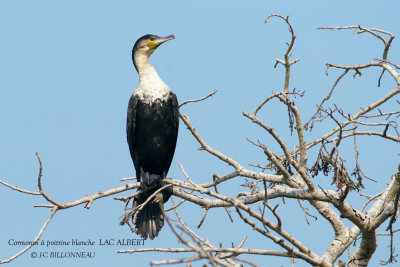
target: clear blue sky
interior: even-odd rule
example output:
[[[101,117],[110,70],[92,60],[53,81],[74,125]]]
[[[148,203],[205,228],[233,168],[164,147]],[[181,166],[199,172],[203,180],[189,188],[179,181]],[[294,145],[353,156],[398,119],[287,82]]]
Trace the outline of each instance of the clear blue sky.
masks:
[[[264,18],[271,13],[289,15],[297,36],[293,57],[302,60],[292,68],[291,87],[306,91],[306,97],[296,102],[303,110],[304,121],[311,116],[317,100],[326,95],[339,72],[333,70],[325,77],[325,63],[357,64],[370,61],[381,56],[382,44],[369,36],[353,36],[351,31],[332,32],[315,30],[318,26],[360,25],[388,30],[399,36],[399,1],[259,1],[70,1],[1,1],[0,6],[0,179],[23,188],[36,191],[38,165],[34,152],[40,152],[44,166],[44,190],[57,201],[68,202],[93,193],[122,185],[118,178],[135,175],[124,135],[127,103],[139,80],[131,61],[131,49],[136,39],[147,33],[162,35],[175,34],[176,39],[165,44],[154,53],[150,61],[181,101],[201,97],[218,88],[218,94],[205,102],[185,106],[183,111],[189,115],[196,128],[208,143],[246,166],[250,163],[266,163],[263,153],[248,144],[246,138],[259,139],[280,154],[279,150],[268,135],[240,115],[243,110],[250,111],[272,91],[282,90],[284,70],[273,68],[275,57],[282,57],[289,34],[281,20],[275,19],[265,25]],[[108,197],[95,202],[89,211],[81,206],[58,212],[41,239],[49,240],[137,238],[127,227],[118,226],[123,204]],[[8,246],[8,239],[32,240],[49,214],[48,209],[31,207],[45,202],[41,198],[22,194],[0,186],[0,214],[0,258],[5,259],[17,252],[22,246]],[[99,247],[81,249],[96,252],[95,259],[67,260],[31,259],[30,251],[76,251],[73,247],[57,247],[33,249],[13,262],[9,266],[145,266],[151,259],[173,258],[174,254],[152,254],[118,255],[115,250],[130,248],[125,246]],[[232,171],[229,167],[197,149],[198,145],[183,125],[180,130],[176,154],[168,176],[184,180],[177,165],[180,161],[195,182],[209,182],[214,173],[223,174]],[[216,247],[221,239],[228,248],[233,241],[237,246],[244,234],[250,236],[244,247],[273,249],[277,247],[255,234],[236,217],[232,225],[224,212],[213,210],[198,233],[209,238]],[[350,113],[393,88],[394,83],[386,76],[380,88],[375,87],[380,70],[367,70],[361,79],[345,78],[333,100]],[[297,205],[276,201],[285,220],[283,225],[317,253],[323,252],[332,236],[332,230],[320,219],[307,226]],[[360,138],[362,163],[368,166],[368,174],[383,183],[388,182],[398,163],[399,144],[383,142],[369,143]],[[273,105],[261,113],[264,119],[293,144],[296,138],[288,135],[287,114],[283,106]],[[173,247],[180,246],[166,225],[158,239],[146,242],[144,247]],[[182,217],[195,229],[203,212],[188,205],[182,208]],[[264,266],[291,266],[288,259],[255,257],[255,261]],[[371,267],[389,255],[386,239],[377,249]],[[395,62],[400,63],[399,40],[395,38],[389,58]],[[233,186],[220,189],[227,194],[237,192],[242,179]],[[372,194],[382,188],[370,182],[364,182]],[[310,140],[325,129],[318,128],[306,137]],[[330,183],[320,176],[316,182],[324,186]],[[348,150],[347,161],[352,162],[352,151]],[[396,108],[394,104],[388,103],[387,110]],[[307,266],[303,261],[294,266]],[[362,202],[354,203],[359,208]]]

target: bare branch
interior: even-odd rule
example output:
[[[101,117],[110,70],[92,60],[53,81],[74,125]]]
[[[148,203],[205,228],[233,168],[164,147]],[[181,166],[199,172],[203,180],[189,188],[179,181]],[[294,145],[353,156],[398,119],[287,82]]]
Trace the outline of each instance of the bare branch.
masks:
[[[34,195],[41,195],[41,193],[39,192],[35,192],[27,190],[26,190],[19,188],[16,186],[11,185],[5,182],[0,180],[0,183],[12,189],[20,192],[23,193]]]
[[[47,226],[52,219],[56,213],[58,209],[56,206],[54,209],[53,207],[51,214],[47,220],[45,222],[37,235],[30,244],[23,249],[19,252],[13,256],[5,260],[0,261],[0,264],[8,263],[20,256],[28,250],[34,245],[36,244],[42,235]]]
[[[396,95],[400,93],[400,84],[399,86],[375,102],[369,105],[368,107],[364,108],[359,112],[351,117],[351,119],[341,123],[341,127],[344,128],[345,127],[356,120],[360,117],[364,115],[378,107]],[[311,148],[317,144],[320,143],[339,131],[340,127],[337,127],[332,130],[319,138],[311,142],[306,145],[306,149],[310,149]]]
[[[383,59],[386,61],[390,46],[392,42],[395,37],[393,34],[387,31],[382,30],[373,28],[366,28],[362,27],[359,25],[355,26],[349,26],[329,27],[321,27],[317,28],[322,30],[326,29],[335,30],[343,30],[350,29],[357,30],[357,34],[361,34],[365,32],[367,32],[374,36],[382,41],[385,47],[384,50],[383,55]],[[389,40],[386,40],[381,34],[389,35]]]
[[[338,84],[341,79],[347,74],[349,70],[347,68],[342,74],[338,76],[331,89],[327,96],[323,99],[319,105],[317,105],[318,109],[317,110],[314,114],[308,121],[304,126],[304,127],[307,131],[309,123],[311,123],[310,130],[312,130],[313,126],[313,122],[320,113],[321,109],[323,106],[324,102],[328,101],[330,98],[334,90]],[[327,71],[326,70],[326,75],[328,75]]]
[[[237,254],[237,255],[242,254],[265,255],[279,256],[288,257],[292,257],[294,256],[286,252],[281,252],[269,250],[254,249],[246,248],[240,249],[242,248],[202,248],[207,252],[225,253],[225,252]],[[119,253],[127,253],[150,252],[156,251],[160,252],[167,252],[171,253],[180,252],[195,252],[197,251],[190,248],[142,248],[142,249],[120,250],[116,251]]]
[[[180,105],[179,103],[179,107],[181,107],[186,104],[190,103],[199,102],[204,100],[212,96],[218,92],[218,90],[214,90],[214,91],[207,95],[207,96],[197,99],[191,100],[187,100],[183,102]]]
[[[265,21],[266,24],[270,18],[273,17],[278,17],[284,20],[289,27],[289,31],[291,35],[291,41],[289,45],[288,43],[288,47],[287,50],[284,55],[285,61],[284,61],[277,59],[276,60],[275,68],[278,63],[284,65],[286,71],[285,74],[284,92],[286,93],[289,92],[290,72],[290,66],[294,64],[300,60],[297,59],[293,61],[291,63],[289,59],[293,51],[293,47],[296,36],[294,32],[293,28],[289,21],[289,16],[285,17],[281,15],[277,14],[268,15]]]

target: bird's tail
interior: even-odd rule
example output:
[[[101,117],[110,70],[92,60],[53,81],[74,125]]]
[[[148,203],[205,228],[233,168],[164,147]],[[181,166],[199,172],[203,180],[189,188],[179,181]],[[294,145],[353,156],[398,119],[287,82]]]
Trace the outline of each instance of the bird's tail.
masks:
[[[163,204],[162,197],[157,200],[152,200],[149,202],[137,213],[135,222],[134,223],[136,227],[136,233],[144,239],[148,237],[152,240],[157,237],[160,231],[164,224]],[[146,199],[140,200],[142,199],[134,199],[134,207],[135,207],[143,203]]]

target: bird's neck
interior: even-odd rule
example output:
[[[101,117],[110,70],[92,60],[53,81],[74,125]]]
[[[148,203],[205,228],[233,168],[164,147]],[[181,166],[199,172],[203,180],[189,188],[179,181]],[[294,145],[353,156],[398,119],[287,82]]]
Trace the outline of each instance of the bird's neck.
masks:
[[[155,103],[157,101],[166,102],[170,93],[170,89],[159,76],[154,67],[147,63],[141,66],[138,70],[140,81],[139,79],[139,84],[135,92],[139,97],[143,101],[148,104]]]
[[[142,67],[138,68],[138,72],[140,80],[140,83],[147,83],[150,81],[154,83],[155,82],[162,84],[164,84],[163,83],[157,72],[154,67],[146,62],[146,64],[140,66]]]
[[[138,54],[140,55],[135,55],[134,60],[134,64],[136,68],[140,78],[140,80],[147,77],[159,78],[159,77],[156,71],[153,66],[151,66],[148,62],[148,57],[150,56],[143,54]]]
[[[133,62],[136,69],[139,72],[148,65],[148,61],[149,55],[136,53],[135,54],[133,58]]]

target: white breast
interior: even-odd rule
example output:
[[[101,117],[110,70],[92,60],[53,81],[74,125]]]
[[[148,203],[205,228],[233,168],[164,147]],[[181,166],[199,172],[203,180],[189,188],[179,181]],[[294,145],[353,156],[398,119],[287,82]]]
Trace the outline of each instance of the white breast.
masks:
[[[140,80],[139,84],[137,88],[134,93],[144,102],[150,104],[157,100],[166,101],[168,97],[171,90],[162,80],[159,76],[155,70],[151,65],[147,64],[148,65],[139,72]]]

